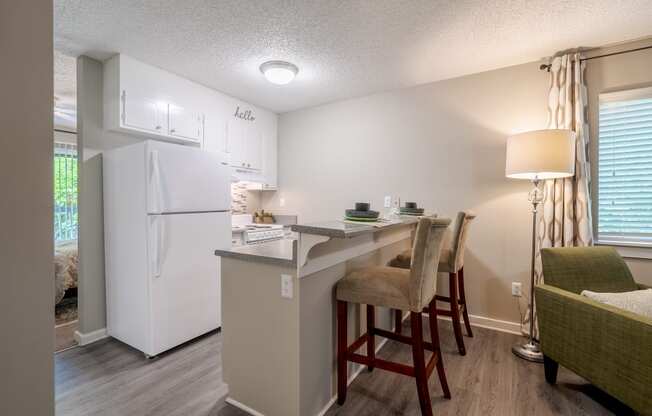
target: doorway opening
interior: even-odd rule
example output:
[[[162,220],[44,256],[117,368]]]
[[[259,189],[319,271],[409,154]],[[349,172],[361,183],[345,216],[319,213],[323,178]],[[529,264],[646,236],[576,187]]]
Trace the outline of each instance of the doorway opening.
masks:
[[[54,135],[54,214],[54,269],[55,291],[55,352],[64,350],[76,345],[74,334],[78,327],[78,299],[77,295],[79,258],[78,253],[78,177],[77,138],[75,133],[61,130],[55,130]]]

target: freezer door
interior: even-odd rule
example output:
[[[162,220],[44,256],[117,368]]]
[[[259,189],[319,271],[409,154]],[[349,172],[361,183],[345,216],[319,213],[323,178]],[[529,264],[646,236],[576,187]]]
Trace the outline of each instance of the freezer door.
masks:
[[[146,146],[148,214],[195,212],[220,211],[230,210],[230,184],[231,170],[222,158],[220,153],[207,151],[192,147],[168,143],[149,141]]]
[[[220,286],[220,258],[214,256],[214,249],[231,247],[231,222],[229,213],[196,213],[192,214],[148,215],[150,302],[151,320],[150,331],[151,349],[145,353],[156,355],[160,353],[217,328],[221,325]]]

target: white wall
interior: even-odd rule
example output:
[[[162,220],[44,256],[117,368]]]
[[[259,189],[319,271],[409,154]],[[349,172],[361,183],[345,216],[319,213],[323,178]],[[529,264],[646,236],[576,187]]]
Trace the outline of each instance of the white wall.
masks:
[[[0,90],[3,98],[0,102],[0,179],[0,263],[1,267],[0,316],[0,415],[26,415],[41,416],[53,414],[54,291],[53,244],[53,6],[51,0],[22,2],[16,1],[0,1]]]
[[[539,71],[537,63],[532,63],[402,90],[374,95],[280,115],[279,123],[279,192],[265,201],[265,208],[298,213],[301,222],[339,218],[355,201],[371,201],[373,207],[381,210],[384,195],[400,196],[403,201],[416,201],[429,210],[452,218],[460,209],[473,209],[479,215],[471,229],[465,268],[467,295],[472,314],[515,322],[519,321],[518,304],[511,295],[511,281],[523,281],[526,288],[529,274],[531,213],[527,197],[529,182],[504,178],[505,140],[510,133],[545,127],[548,74]],[[285,207],[279,207],[279,198],[285,199]],[[448,291],[444,282],[440,280],[442,291]]]

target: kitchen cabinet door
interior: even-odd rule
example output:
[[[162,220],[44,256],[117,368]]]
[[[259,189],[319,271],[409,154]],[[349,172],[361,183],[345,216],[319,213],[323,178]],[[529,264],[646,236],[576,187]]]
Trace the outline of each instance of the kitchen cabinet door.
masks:
[[[227,151],[230,155],[230,165],[238,168],[242,168],[246,167],[245,157],[246,147],[246,138],[244,126],[239,120],[232,120],[228,122],[227,135]]]
[[[154,133],[163,134],[167,133],[167,106],[147,97],[132,91],[128,91],[124,90],[122,94],[122,102],[123,106],[122,119],[124,126]]]
[[[263,139],[261,131],[254,126],[250,126],[247,132],[246,147],[246,164],[248,169],[258,170],[262,170],[263,148]]]
[[[170,103],[168,112],[169,116],[169,136],[181,139],[201,143],[203,131],[203,117],[200,113],[192,111],[182,107],[171,104]]]

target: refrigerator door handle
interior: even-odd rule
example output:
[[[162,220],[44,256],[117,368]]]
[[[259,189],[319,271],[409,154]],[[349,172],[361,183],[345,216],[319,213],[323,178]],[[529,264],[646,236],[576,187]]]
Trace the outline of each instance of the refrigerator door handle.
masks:
[[[153,269],[152,274],[154,278],[160,277],[162,273],[161,271],[162,267],[163,255],[163,246],[165,237],[164,232],[164,219],[159,216],[151,216],[152,222],[153,244]]]
[[[150,213],[161,213],[163,205],[162,196],[161,174],[160,171],[159,154],[157,150],[150,150],[150,200],[152,205],[150,208]]]

